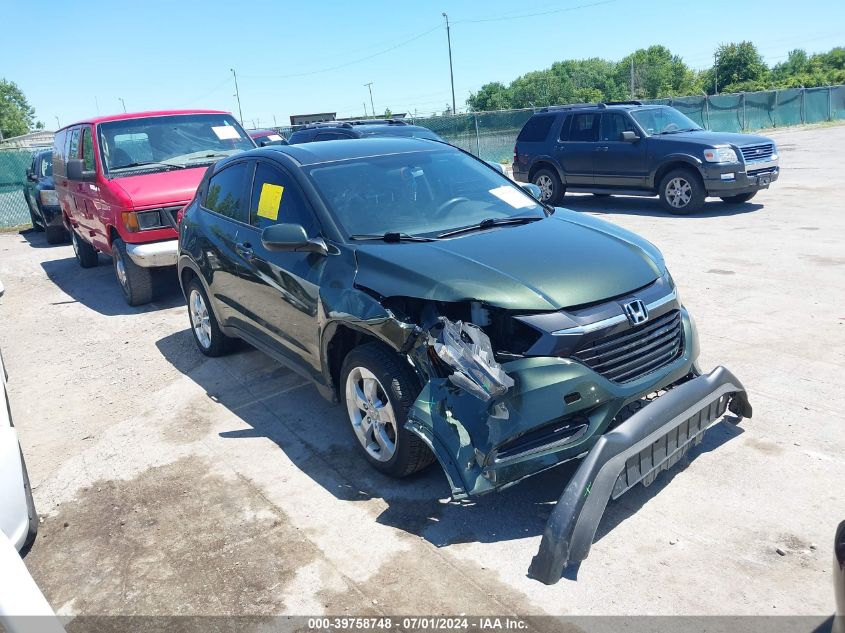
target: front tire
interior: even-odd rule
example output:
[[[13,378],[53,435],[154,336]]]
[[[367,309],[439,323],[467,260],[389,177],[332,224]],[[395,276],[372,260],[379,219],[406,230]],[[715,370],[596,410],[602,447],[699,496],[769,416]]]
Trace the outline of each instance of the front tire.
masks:
[[[229,352],[232,348],[235,340],[223,334],[214,313],[211,309],[207,294],[198,279],[194,278],[186,286],[186,292],[189,316],[193,338],[200,352],[209,357],[219,357]]]
[[[659,189],[660,200],[664,208],[670,213],[677,215],[688,215],[694,213],[702,208],[706,195],[700,176],[689,169],[680,168],[669,171],[660,182]]]
[[[71,232],[71,240],[75,256],[79,264],[83,268],[90,268],[98,265],[98,257],[96,249],[88,243],[79,237],[78,233],[74,229]]]
[[[755,196],[757,191],[748,193],[725,197],[721,197],[722,201],[728,204],[741,204],[745,203],[749,201]]]
[[[381,343],[367,343],[352,350],[344,360],[341,372],[342,395],[356,444],[372,467],[387,475],[398,478],[405,477],[421,470],[434,461],[434,455],[420,438],[405,428],[408,412],[422,389],[419,380],[413,369],[394,352]]]
[[[553,170],[544,168],[537,171],[532,178],[532,183],[540,187],[542,194],[541,201],[554,206],[560,202],[564,195],[565,190],[557,173]]]
[[[153,293],[153,284],[151,269],[139,266],[128,256],[125,243],[117,238],[112,245],[112,257],[116,277],[127,302],[131,306],[137,306],[149,303],[152,299]]]

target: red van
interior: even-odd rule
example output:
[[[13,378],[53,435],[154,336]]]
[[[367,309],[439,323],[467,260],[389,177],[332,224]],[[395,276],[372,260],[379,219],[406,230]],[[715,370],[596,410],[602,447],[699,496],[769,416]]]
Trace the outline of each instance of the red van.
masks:
[[[193,196],[208,166],[220,159],[256,146],[252,140],[230,113],[207,110],[130,113],[94,118],[61,128],[55,135],[53,160],[55,185],[65,224],[70,232],[76,258],[83,268],[97,266],[97,252],[112,256],[116,276],[128,303],[133,306],[148,303],[153,297],[152,267],[175,266],[177,258],[177,213]]]

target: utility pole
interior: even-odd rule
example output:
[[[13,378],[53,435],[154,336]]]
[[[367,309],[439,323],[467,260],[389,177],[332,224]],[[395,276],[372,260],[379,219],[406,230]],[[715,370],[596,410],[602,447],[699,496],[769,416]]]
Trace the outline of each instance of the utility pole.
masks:
[[[443,11],[442,15],[445,19],[446,23],[447,39],[449,55],[450,77],[451,82],[452,104],[452,114],[456,114],[456,105],[455,96],[454,81],[451,46],[450,29],[449,21],[447,13]]]
[[[125,113],[127,112],[125,104],[124,99],[120,97],[118,97],[118,98],[121,103],[123,108],[123,112]]]
[[[635,97],[634,88],[634,75],[635,77],[634,68],[634,61],[633,56],[631,60],[630,77],[630,97],[633,101]]]
[[[718,60],[717,53],[714,53],[714,93],[718,95]]]
[[[58,116],[53,117],[56,119],[57,123],[57,129],[61,128],[61,125]]]
[[[238,86],[236,73],[234,69],[230,67],[230,69],[233,74],[235,85],[235,89],[236,91],[234,96],[236,96],[238,104],[239,116],[239,121],[243,126],[243,120]]]
[[[373,101],[372,91],[371,87],[373,82],[368,82],[370,83],[364,84],[369,90],[369,92],[371,103],[372,116],[375,117],[375,111]]]
[[[366,120],[367,116],[366,103],[362,101],[364,113],[364,117]]]

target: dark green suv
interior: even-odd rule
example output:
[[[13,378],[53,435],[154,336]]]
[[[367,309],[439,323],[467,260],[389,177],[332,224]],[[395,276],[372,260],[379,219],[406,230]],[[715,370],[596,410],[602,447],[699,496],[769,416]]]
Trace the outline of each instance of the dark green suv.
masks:
[[[766,188],[779,177],[779,160],[775,143],[767,137],[706,131],[679,111],[668,106],[644,105],[638,102],[583,104],[547,108],[533,115],[520,132],[514,149],[513,174],[515,180],[534,183],[542,189],[544,201],[558,205],[566,191],[611,195],[659,196],[664,209],[674,214],[689,214],[701,209],[707,196],[718,197],[730,204],[746,203],[761,189]]]
[[[695,363],[699,350],[694,323],[682,304],[659,250],[642,238],[601,220],[544,205],[489,165],[448,144],[420,139],[378,138],[262,148],[224,159],[209,170],[180,222],[178,267],[195,341],[203,354],[216,357],[229,349],[233,338],[243,339],[315,382],[322,395],[340,401],[347,410],[352,439],[371,466],[392,476],[407,476],[438,460],[457,499],[490,492],[570,460],[586,457],[566,492],[575,498],[557,506],[570,509],[555,521],[557,534],[573,530],[565,546],[553,535],[545,547],[568,561],[584,558],[606,501],[674,464],[730,406],[737,415],[751,415],[742,385],[723,367],[702,376]],[[546,556],[533,573],[550,583],[560,578],[560,558]]]

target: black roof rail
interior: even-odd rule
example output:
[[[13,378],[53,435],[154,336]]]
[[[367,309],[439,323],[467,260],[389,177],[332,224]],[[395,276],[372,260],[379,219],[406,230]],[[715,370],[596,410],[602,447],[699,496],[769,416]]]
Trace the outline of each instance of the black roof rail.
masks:
[[[341,128],[352,128],[349,122],[333,121],[325,121],[323,122],[317,122],[309,123],[305,125],[299,129],[311,129],[328,127]]]
[[[638,100],[624,100],[622,101],[607,101],[600,105],[610,106],[615,105],[633,105],[640,106],[644,104]]]
[[[550,106],[543,108],[538,110],[538,112],[545,112],[563,110],[585,108],[592,107],[596,107],[600,105],[596,103],[578,103],[576,104],[570,104]]]
[[[388,118],[389,119],[361,119],[347,122],[353,126],[356,125],[367,125],[376,124],[399,125],[406,125],[408,124],[405,120]]]

